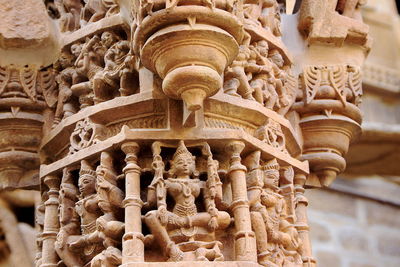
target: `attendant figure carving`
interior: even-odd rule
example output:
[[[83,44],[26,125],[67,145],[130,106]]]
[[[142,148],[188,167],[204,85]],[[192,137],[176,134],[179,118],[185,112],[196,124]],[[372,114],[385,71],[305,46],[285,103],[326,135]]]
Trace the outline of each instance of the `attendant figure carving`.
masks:
[[[248,156],[245,161],[249,170],[247,176],[247,187],[251,213],[252,226],[256,235],[258,258],[260,264],[264,266],[274,266],[285,267],[294,266],[298,267],[302,266],[300,251],[301,243],[297,231],[292,224],[287,221],[287,213],[286,202],[284,198],[280,193],[279,182],[279,166],[276,159],[263,163],[260,160],[261,153],[257,151]]]
[[[250,51],[247,45],[241,45],[239,49],[239,53],[237,57],[227,69],[225,72],[225,78],[224,89],[225,93],[235,96],[241,96],[245,99],[254,100],[253,95],[252,96],[254,90],[249,83],[249,78],[247,73],[253,71],[253,67],[248,64],[248,60],[250,59]]]
[[[297,231],[292,224],[287,221],[287,212],[286,202],[283,196],[279,194],[280,190],[279,185],[279,166],[275,159],[262,165],[261,167],[264,174],[264,189],[261,195],[261,202],[267,209],[267,217],[264,218],[268,237],[268,250],[270,253],[269,260],[279,266],[293,266],[300,267],[302,264],[300,253],[301,243]]]
[[[56,80],[58,84],[59,91],[55,113],[53,127],[57,125],[61,120],[61,119],[66,118],[70,116],[75,113],[76,113],[76,109],[74,105],[71,101],[72,92],[71,87],[73,83],[73,77],[76,72],[73,66],[73,62],[76,58],[68,52],[62,52],[62,53],[58,62],[58,66],[62,71],[57,75]]]
[[[91,267],[102,266],[108,264],[113,264],[113,262],[117,261],[121,264],[120,252],[117,247],[120,245],[124,229],[124,225],[121,221],[122,214],[122,203],[124,196],[123,191],[117,187],[117,176],[113,167],[112,158],[110,154],[104,151],[101,155],[101,161],[96,171],[97,178],[96,183],[96,189],[97,193],[96,197],[98,206],[103,214],[101,217],[96,218],[95,225],[91,221],[93,229],[90,233],[83,236],[70,245],[75,249],[84,247],[95,244],[102,244],[105,249],[94,257],[91,262]]]
[[[251,46],[253,55],[250,63],[252,67],[253,71],[253,76],[250,84],[254,91],[256,100],[261,103],[267,108],[272,109],[276,105],[278,97],[275,86],[275,78],[273,74],[273,67],[271,62],[268,56],[269,46],[267,41],[262,40],[255,43]]]
[[[272,63],[272,68],[274,76],[274,86],[276,91],[278,95],[278,100],[277,105],[276,103],[277,108],[285,107],[290,104],[289,103],[289,97],[286,92],[285,84],[287,80],[287,66],[284,66],[284,61],[282,56],[280,52],[276,49],[273,49],[269,52],[268,57]]]

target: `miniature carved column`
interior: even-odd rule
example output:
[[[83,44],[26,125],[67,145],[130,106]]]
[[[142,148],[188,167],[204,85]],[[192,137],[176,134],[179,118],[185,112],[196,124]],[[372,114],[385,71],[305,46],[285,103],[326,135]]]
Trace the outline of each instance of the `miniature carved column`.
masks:
[[[57,235],[59,228],[58,209],[59,205],[59,198],[58,200],[60,185],[60,179],[56,176],[50,175],[44,178],[44,183],[49,187],[48,195],[48,199],[45,203],[45,209],[44,228],[42,236],[43,241],[42,250],[42,262],[41,267],[56,267],[58,262],[58,256],[55,250],[55,243]]]
[[[122,253],[123,257],[122,261],[123,265],[133,262],[144,262],[144,244],[143,242],[144,238],[142,231],[141,210],[143,203],[140,197],[140,168],[137,162],[138,160],[137,155],[139,151],[139,145],[135,142],[129,142],[123,144],[121,148],[126,155],[125,160],[127,164],[123,170],[125,174],[126,188],[126,197],[124,201],[125,215],[125,233],[123,237],[123,248]]]
[[[232,186],[232,201],[231,208],[234,215],[236,232],[235,237],[235,260],[242,261],[252,261],[257,262],[257,255],[255,235],[251,227],[251,220],[247,195],[246,178],[246,172],[247,170],[245,166],[241,164],[241,159],[240,154],[246,145],[242,142],[238,141],[233,141],[227,145],[227,151],[230,155],[230,165],[228,173]]]
[[[296,206],[296,217],[297,219],[295,225],[296,228],[302,241],[302,255],[303,267],[316,267],[316,260],[312,257],[312,253],[311,244],[309,236],[309,229],[307,215],[307,211],[308,201],[304,194],[305,191],[304,186],[307,178],[305,174],[297,173],[294,178],[295,190],[295,195],[297,205]]]

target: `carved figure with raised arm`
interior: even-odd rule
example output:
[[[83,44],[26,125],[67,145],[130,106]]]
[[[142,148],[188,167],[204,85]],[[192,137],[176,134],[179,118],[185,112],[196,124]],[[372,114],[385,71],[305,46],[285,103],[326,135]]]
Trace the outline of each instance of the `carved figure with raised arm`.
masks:
[[[215,230],[224,229],[230,224],[230,217],[228,213],[218,210],[216,205],[221,199],[220,182],[216,171],[217,167],[207,143],[203,144],[203,154],[207,156],[208,167],[207,176],[207,181],[201,181],[198,177],[195,158],[181,140],[172,159],[168,178],[164,179],[164,164],[160,155],[161,149],[159,143],[153,144],[153,150],[155,175],[149,191],[148,202],[157,205],[157,209],[146,213],[145,221],[155,240],[163,250],[169,261],[222,261],[224,258],[221,252],[221,243],[215,240]],[[196,201],[200,194],[203,190],[205,212],[198,212]],[[171,211],[167,208],[167,194],[174,199],[175,203]]]

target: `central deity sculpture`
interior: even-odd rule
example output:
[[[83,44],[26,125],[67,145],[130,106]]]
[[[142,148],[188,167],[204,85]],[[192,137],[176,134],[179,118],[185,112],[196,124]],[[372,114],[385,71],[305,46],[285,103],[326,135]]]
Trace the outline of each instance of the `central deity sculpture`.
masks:
[[[230,223],[230,217],[228,213],[223,211],[218,211],[216,204],[221,198],[220,191],[221,183],[218,176],[216,162],[212,158],[208,143],[204,147],[208,154],[207,165],[207,169],[208,176],[207,181],[202,181],[197,178],[198,174],[196,167],[195,157],[188,150],[183,141],[180,141],[178,148],[173,156],[169,173],[170,177],[165,180],[163,176],[164,170],[164,164],[160,155],[160,146],[155,149],[153,165],[155,172],[155,176],[149,190],[148,202],[149,204],[157,202],[158,209],[147,213],[145,217],[145,221],[152,234],[171,261],[209,260],[222,261],[224,258],[220,250],[222,245],[220,242],[215,240],[215,231],[219,229],[224,229],[228,227]],[[195,201],[203,192],[205,212],[199,212]],[[167,195],[171,196],[175,203],[171,212],[167,207]]]

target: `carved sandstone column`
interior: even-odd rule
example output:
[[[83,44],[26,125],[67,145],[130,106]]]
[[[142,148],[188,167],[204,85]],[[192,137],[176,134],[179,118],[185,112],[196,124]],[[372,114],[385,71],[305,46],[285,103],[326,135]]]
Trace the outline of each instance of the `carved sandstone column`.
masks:
[[[295,225],[303,244],[302,251],[302,255],[303,267],[316,267],[316,262],[312,255],[312,251],[310,239],[309,234],[309,230],[307,212],[308,201],[304,194],[305,191],[304,186],[307,178],[305,174],[297,173],[294,178],[295,190],[295,202],[297,203],[296,210],[295,209],[297,219]]]
[[[125,233],[123,237],[123,257],[122,264],[126,265],[132,262],[144,262],[144,246],[143,241],[144,237],[142,233],[141,210],[143,203],[140,197],[140,168],[138,164],[138,160],[137,155],[139,151],[139,145],[135,142],[128,142],[123,144],[121,148],[126,155],[125,160],[127,164],[123,170],[125,174],[126,188],[126,197],[124,201],[125,215]]]
[[[242,142],[238,141],[233,141],[227,145],[227,151],[230,155],[230,165],[228,173],[232,186],[232,201],[231,208],[233,212],[235,220],[235,227],[236,231],[235,236],[235,260],[242,261],[252,261],[257,262],[257,255],[255,235],[251,227],[251,220],[247,195],[246,178],[246,167],[241,164],[241,159],[240,154],[246,145]]]
[[[41,267],[57,267],[58,257],[54,247],[55,242],[59,228],[58,212],[59,200],[58,198],[60,186],[60,179],[56,176],[50,175],[44,178],[44,182],[49,188],[48,194],[49,198],[45,203],[45,211],[44,228],[42,236],[43,241],[42,250],[42,262]]]

